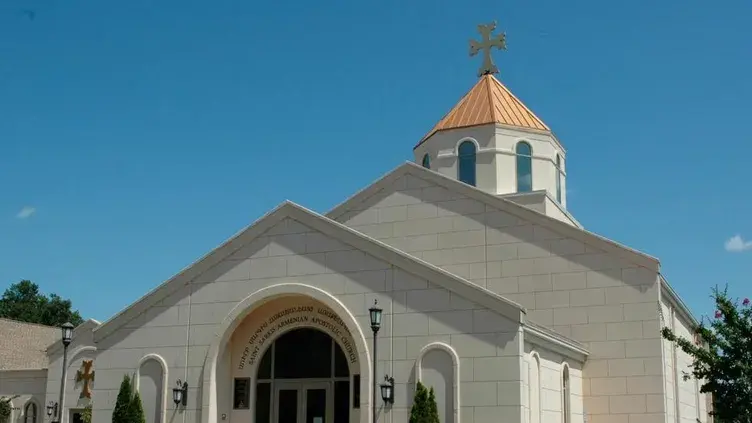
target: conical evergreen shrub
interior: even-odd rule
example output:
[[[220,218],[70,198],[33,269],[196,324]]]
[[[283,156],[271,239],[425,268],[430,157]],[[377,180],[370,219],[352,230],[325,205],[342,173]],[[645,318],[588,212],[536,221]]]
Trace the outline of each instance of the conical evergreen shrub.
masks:
[[[428,417],[428,423],[440,423],[438,411],[437,403],[433,387],[431,387],[429,392],[428,399],[428,410],[429,408]]]
[[[409,423],[440,423],[438,413],[438,408],[433,388],[428,389],[419,381],[417,385],[413,403],[410,414]]]
[[[131,421],[131,404],[133,396],[131,380],[128,374],[124,375],[116,401],[112,416],[112,423],[136,423]]]
[[[413,403],[410,414],[409,423],[428,423],[428,415],[429,411],[428,406],[428,392],[424,385],[418,381]]]
[[[139,392],[135,392],[132,399],[130,406],[130,423],[146,423],[145,416]]]

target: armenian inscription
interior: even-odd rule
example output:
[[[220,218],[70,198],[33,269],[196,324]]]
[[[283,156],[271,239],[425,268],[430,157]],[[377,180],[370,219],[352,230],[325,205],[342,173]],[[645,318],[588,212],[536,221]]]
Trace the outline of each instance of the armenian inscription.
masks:
[[[341,346],[351,364],[358,362],[358,353],[353,344],[352,335],[342,320],[333,312],[327,308],[310,305],[301,305],[284,309],[274,313],[260,324],[251,334],[242,352],[238,366],[238,371],[254,364],[261,358],[267,344],[276,333],[289,328],[305,326],[318,328],[333,337]]]

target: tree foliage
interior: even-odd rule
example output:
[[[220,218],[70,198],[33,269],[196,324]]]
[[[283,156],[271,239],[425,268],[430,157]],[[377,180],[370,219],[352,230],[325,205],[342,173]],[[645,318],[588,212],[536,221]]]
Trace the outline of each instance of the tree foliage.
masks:
[[[130,423],[146,423],[146,420],[141,399],[140,394],[136,391],[133,396],[131,401],[130,410]]]
[[[0,423],[7,423],[11,415],[12,411],[12,406],[11,401],[19,396],[18,395],[10,397],[0,397]]]
[[[715,288],[712,296],[716,306],[714,317],[702,322],[695,330],[695,339],[691,340],[678,336],[668,328],[662,328],[662,336],[675,344],[693,359],[689,372],[684,373],[684,380],[694,377],[701,382],[701,392],[713,394],[712,413],[717,421],[725,423],[752,423],[752,309],[749,299],[744,299],[741,304],[730,299],[726,291]]]
[[[82,415],[81,413],[83,423],[92,423],[92,406],[93,405],[89,404],[83,409]]]
[[[55,294],[45,295],[40,292],[38,285],[28,280],[23,280],[12,285],[5,291],[0,299],[0,317],[24,322],[40,324],[51,326],[60,326],[64,323],[69,322],[76,326],[84,322],[78,311],[74,311],[70,300],[66,300]]]
[[[427,389],[420,381],[417,384],[413,405],[410,412],[409,423],[439,423],[438,409],[433,388]]]
[[[429,423],[440,423],[439,419],[438,408],[434,390],[432,386],[429,391],[428,401],[429,415]]]
[[[131,423],[131,406],[133,394],[132,389],[131,379],[128,374],[124,375],[116,401],[112,416],[112,423]]]
[[[123,377],[112,416],[112,423],[146,423],[146,420],[141,399],[139,393],[133,389],[132,378],[127,374]]]

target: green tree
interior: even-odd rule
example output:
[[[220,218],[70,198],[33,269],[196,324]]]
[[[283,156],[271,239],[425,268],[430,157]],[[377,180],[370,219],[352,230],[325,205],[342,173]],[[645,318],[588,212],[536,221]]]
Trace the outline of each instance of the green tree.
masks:
[[[715,288],[712,295],[716,306],[716,311],[713,318],[703,321],[695,330],[693,340],[678,336],[668,328],[662,328],[662,336],[675,344],[693,359],[689,372],[684,372],[684,380],[694,377],[702,383],[699,391],[713,395],[713,408],[711,412],[717,421],[725,423],[752,423],[752,308],[747,297],[740,303],[730,299],[726,291]]]
[[[12,285],[5,291],[0,299],[0,317],[31,323],[41,324],[51,326],[59,326],[66,322],[71,322],[75,327],[84,322],[78,311],[72,310],[71,300],[66,300],[55,294],[45,295],[40,292],[38,285],[28,280],[23,280]]]
[[[440,423],[436,398],[435,393],[432,386],[429,391],[428,400],[428,406],[429,412],[428,414],[429,418],[428,423]]]
[[[439,423],[438,410],[433,388],[428,389],[419,381],[417,385],[413,403],[410,414],[409,423]]]
[[[18,395],[10,397],[0,397],[0,423],[7,423],[11,415],[12,410],[12,406],[11,401],[19,396]]]
[[[131,379],[128,374],[124,375],[116,401],[112,416],[112,423],[136,423],[131,421],[132,414],[131,413],[131,408],[133,395],[132,388]]]
[[[139,393],[137,392],[133,395],[130,407],[130,423],[146,423],[146,421],[141,399]]]

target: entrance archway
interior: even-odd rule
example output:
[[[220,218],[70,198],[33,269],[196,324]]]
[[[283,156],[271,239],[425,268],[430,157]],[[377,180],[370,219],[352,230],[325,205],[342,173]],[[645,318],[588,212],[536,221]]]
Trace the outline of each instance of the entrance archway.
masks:
[[[351,388],[349,362],[345,353],[336,341],[328,334],[312,327],[303,327],[290,330],[277,338],[267,349],[259,363],[256,376],[255,423],[350,423]]]
[[[371,423],[370,401],[372,374],[369,351],[362,330],[349,310],[335,297],[319,288],[299,283],[284,283],[260,289],[239,302],[226,316],[208,350],[203,371],[202,423],[213,423],[229,420],[225,423],[250,422],[255,421],[256,378],[261,360],[271,344],[291,330],[302,328],[314,328],[329,335],[348,358],[351,391],[349,423]],[[248,399],[244,409],[234,407],[234,389],[240,387],[239,391]],[[270,422],[274,414],[269,410]]]

